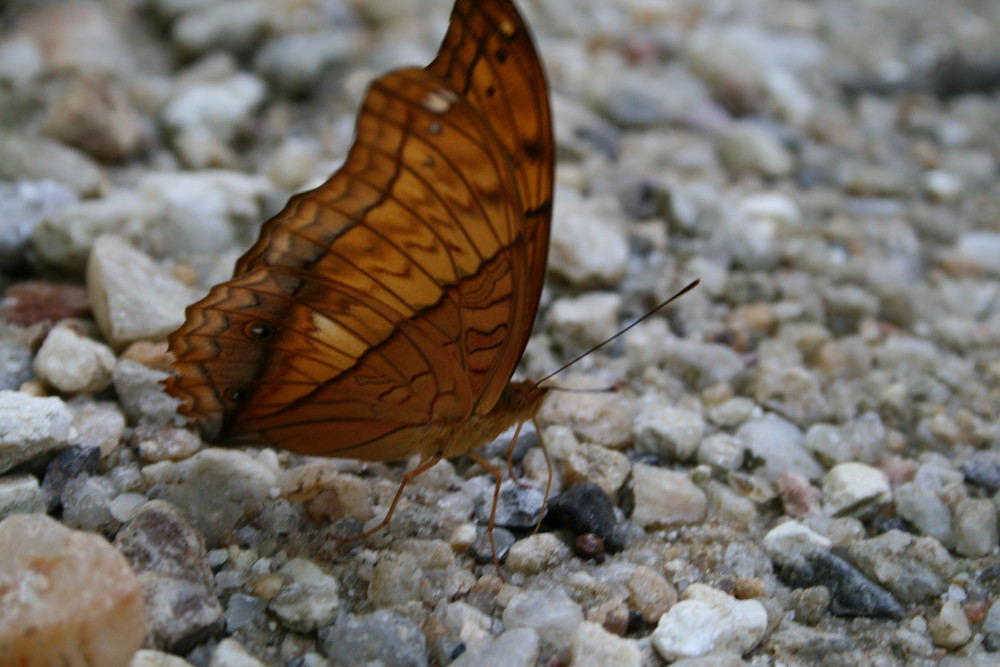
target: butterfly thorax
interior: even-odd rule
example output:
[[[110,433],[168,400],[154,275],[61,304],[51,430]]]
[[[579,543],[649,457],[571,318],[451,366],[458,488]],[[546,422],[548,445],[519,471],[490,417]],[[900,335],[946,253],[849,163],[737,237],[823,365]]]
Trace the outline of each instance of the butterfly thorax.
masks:
[[[540,408],[542,400],[548,392],[548,387],[541,387],[530,381],[509,382],[492,409],[481,415],[473,414],[463,422],[452,427],[440,451],[445,459],[453,457],[492,441],[512,426],[533,418]]]

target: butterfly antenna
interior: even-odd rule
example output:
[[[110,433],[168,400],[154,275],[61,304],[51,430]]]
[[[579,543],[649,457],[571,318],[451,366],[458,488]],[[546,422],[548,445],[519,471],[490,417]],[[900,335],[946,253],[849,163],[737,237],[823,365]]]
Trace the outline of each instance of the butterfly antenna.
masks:
[[[612,342],[677,299],[684,295],[696,287],[700,283],[700,279],[696,279],[684,287],[676,293],[647,312],[639,318],[615,334],[589,349],[540,380],[535,384],[540,385],[579,361],[608,344]]]

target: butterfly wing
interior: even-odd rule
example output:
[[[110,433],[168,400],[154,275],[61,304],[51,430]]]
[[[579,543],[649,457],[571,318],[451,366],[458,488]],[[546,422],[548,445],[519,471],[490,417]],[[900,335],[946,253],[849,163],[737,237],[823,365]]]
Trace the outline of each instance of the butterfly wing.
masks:
[[[207,438],[263,441],[306,453],[388,460],[419,452],[433,452],[449,427],[493,406],[512,373],[530,333],[543,276],[549,219],[535,200],[551,189],[551,138],[544,78],[529,85],[519,79],[542,74],[527,32],[509,1],[459,1],[437,60],[429,68],[398,70],[377,79],[370,89],[359,114],[355,143],[341,169],[318,189],[294,196],[286,207],[264,225],[258,242],[239,260],[233,279],[213,288],[207,297],[189,308],[185,324],[169,338],[177,373],[166,381],[167,390],[184,401],[180,410],[200,423]],[[521,143],[510,138],[520,122],[512,104],[541,84],[543,130],[532,108],[521,115],[529,121]],[[537,165],[533,150],[523,147],[539,132],[547,138],[549,165]],[[509,40],[514,57],[498,54],[500,37]],[[507,96],[510,86],[511,104],[490,101]]]

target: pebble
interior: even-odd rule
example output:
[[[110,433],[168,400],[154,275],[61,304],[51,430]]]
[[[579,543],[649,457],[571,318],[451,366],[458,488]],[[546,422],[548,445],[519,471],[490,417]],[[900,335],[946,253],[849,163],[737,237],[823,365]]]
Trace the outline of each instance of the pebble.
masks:
[[[357,49],[357,42],[349,31],[332,32],[294,33],[280,36],[267,42],[256,55],[253,67],[267,82],[277,89],[291,95],[301,95],[310,93],[321,79],[334,73],[341,74],[348,60]]]
[[[830,611],[836,615],[851,616],[901,618],[904,614],[904,609],[890,593],[874,583],[852,564],[828,550],[831,544],[829,540],[796,521],[787,521],[768,532],[763,541],[763,546],[771,557],[781,568],[782,577],[792,586],[798,588],[821,586],[829,591]]]
[[[609,86],[592,92],[598,96],[594,103],[617,125],[624,128],[642,128],[655,127],[667,122],[687,119],[694,116],[699,108],[709,104],[707,92],[702,84],[682,68],[668,66],[655,71],[625,70],[608,79]]]
[[[955,241],[954,255],[962,262],[974,270],[982,271],[994,276],[1000,276],[1000,233],[987,231],[977,231],[962,233]]]
[[[42,487],[49,511],[53,511],[61,507],[63,493],[68,482],[78,477],[84,477],[96,474],[100,459],[100,451],[94,447],[85,447],[73,445],[59,452],[48,464],[43,480]]]
[[[61,393],[73,394],[78,393],[96,393],[108,387],[112,380],[112,370],[116,360],[113,351],[104,344],[81,335],[73,326],[57,326],[49,332],[34,359],[33,369],[38,378],[46,382]]]
[[[129,667],[192,667],[192,664],[182,658],[159,651],[150,649],[141,649],[133,655],[131,662],[127,663]]]
[[[954,523],[956,550],[959,554],[971,558],[976,558],[992,553],[998,545],[998,519],[997,508],[992,500],[984,498],[967,498],[959,503],[954,509]]]
[[[223,629],[223,612],[214,591],[212,571],[209,567],[203,538],[177,507],[163,501],[153,500],[146,504],[116,536],[115,545],[129,561],[135,570],[144,593],[149,616],[150,642],[154,647],[174,653],[183,653]]]
[[[560,461],[563,485],[571,487],[590,483],[598,486],[609,496],[616,495],[627,479],[631,471],[631,465],[626,455],[597,444],[586,443],[570,448],[568,456]]]
[[[814,424],[807,430],[804,443],[807,449],[821,462],[828,467],[832,467],[839,463],[854,462],[873,464],[881,459],[886,453],[887,430],[878,414],[869,412],[844,425]]]
[[[478,537],[469,547],[470,553],[478,563],[491,563],[495,558],[497,562],[503,562],[516,541],[515,535],[504,528],[494,527],[492,541],[486,528],[482,528],[477,531]]]
[[[182,508],[204,537],[205,543],[214,547],[223,533],[232,530],[245,513],[247,505],[258,505],[271,499],[271,489],[276,486],[276,475],[273,469],[240,450],[210,448],[201,451],[189,458],[178,462],[164,461],[145,466],[142,470],[142,475],[148,485],[157,485],[158,496]]]
[[[571,556],[571,550],[552,533],[537,533],[515,542],[508,552],[505,562],[506,568],[511,571],[530,575],[539,573],[566,561]]]
[[[333,622],[340,606],[339,593],[339,585],[337,579],[322,571],[316,564],[305,558],[293,558],[279,569],[278,573],[290,579],[277,595],[270,600],[268,607],[270,611],[277,615],[285,626],[298,632],[310,632]]]
[[[544,510],[545,500],[544,493],[533,486],[523,486],[507,478],[502,483],[494,518],[495,525],[510,528],[523,528],[534,527],[538,522],[540,514]],[[482,476],[468,484],[476,499],[475,517],[482,526],[489,522],[492,509],[495,485],[495,479],[490,476]]]
[[[209,169],[194,173],[174,172],[154,172],[146,174],[135,188],[142,202],[138,216],[143,222],[144,232],[142,240],[156,256],[170,256],[185,260],[191,255],[201,253],[218,254],[231,249],[238,230],[259,224],[268,197],[274,188],[267,178],[226,169]]]
[[[258,106],[265,100],[266,85],[258,77],[244,73],[238,73],[225,80],[194,84],[183,90],[165,105],[161,112],[162,122],[175,138],[174,142],[185,162],[192,167],[198,169],[217,165],[221,160],[214,159],[215,151],[220,150],[225,151],[224,146],[235,139],[243,127],[249,123]]]
[[[933,537],[916,537],[894,529],[873,538],[855,541],[848,546],[847,552],[849,559],[870,577],[888,589],[904,604],[917,604],[937,597],[945,592],[955,569],[955,563],[945,548]]]
[[[112,190],[100,199],[87,199],[54,211],[40,220],[32,231],[31,244],[44,265],[55,267],[75,275],[84,274],[95,240],[105,234],[135,234],[138,230],[130,227],[144,218],[144,201],[137,192]],[[136,239],[137,243],[145,242],[141,239]]]
[[[163,339],[183,322],[184,309],[191,296],[184,286],[154,263],[150,258],[115,236],[102,236],[95,241],[87,269],[87,285],[94,317],[105,338],[112,346],[120,347],[139,340]]]
[[[966,644],[972,638],[972,630],[967,617],[961,605],[957,601],[949,600],[944,602],[938,615],[927,624],[928,630],[935,645],[950,650],[955,650]]]
[[[744,362],[737,352],[723,345],[687,340],[674,340],[665,350],[664,368],[695,389],[703,389],[717,384],[736,382],[745,370]]]
[[[631,442],[631,418],[627,403],[621,396],[611,393],[578,393],[562,391],[549,393],[537,416],[540,423],[554,424],[545,431],[544,438],[547,446],[552,448],[561,436],[557,435],[558,431],[550,434],[550,430],[568,426],[579,440],[597,444],[613,449],[622,449]],[[584,388],[606,388],[607,384],[578,381],[571,377],[562,379],[560,386]]]
[[[124,39],[116,24],[116,18],[106,6],[86,3],[66,3],[62,4],[38,6],[20,18],[18,25],[18,33],[33,37],[41,48],[49,71],[69,70],[123,75],[130,71],[133,63]]]
[[[166,372],[149,368],[138,362],[122,359],[116,365],[112,373],[113,383],[121,408],[130,423],[149,423],[161,425],[177,420],[176,411],[178,401],[164,392],[161,383],[167,376]]]
[[[748,652],[763,639],[767,626],[767,614],[762,604],[754,600],[740,601],[718,590],[700,583],[693,583],[681,594],[681,600],[662,616],[652,635],[652,642],[660,656],[669,661],[705,655],[717,651],[723,651],[741,654]]]
[[[404,667],[424,667],[428,666],[426,639],[420,628],[411,621],[387,609],[380,609],[370,614],[362,615],[347,614],[339,617],[333,625],[319,630],[319,639],[323,653],[338,663],[348,665],[380,664]]]
[[[559,188],[556,195],[559,209],[556,214],[561,223],[553,226],[549,258],[550,271],[573,284],[582,286],[601,285],[613,285],[625,275],[628,257],[628,244],[623,221],[624,215],[618,200],[609,197],[583,198],[571,190]]]
[[[0,80],[15,90],[25,90],[35,83],[45,68],[45,62],[37,41],[26,35],[10,34],[9,31],[4,41],[0,46]]]
[[[960,469],[967,481],[984,488],[988,493],[993,494],[1000,489],[1000,461],[986,453],[974,455],[966,462],[961,465]]]
[[[212,656],[211,660],[208,667],[265,667],[265,663],[262,662],[253,657],[240,643],[231,637],[227,637],[220,642]]]
[[[781,498],[784,511],[791,517],[798,518],[814,517],[821,515],[821,490],[810,484],[806,478],[799,474],[792,472],[783,472],[778,477],[776,484]]]
[[[510,630],[518,628],[532,628],[542,641],[551,644],[559,650],[568,647],[577,628],[583,621],[583,613],[579,605],[574,601],[560,588],[549,590],[527,590],[517,593],[511,598],[503,612],[502,617],[504,627]]]
[[[111,402],[85,402],[77,400],[68,404],[73,413],[72,427],[76,433],[75,442],[85,448],[96,448],[100,450],[100,455],[102,459],[111,455],[121,443],[125,430],[125,418],[119,406]]]
[[[635,643],[608,632],[599,624],[585,621],[578,626],[570,645],[570,653],[572,664],[576,667],[639,667],[641,663],[640,652]]]
[[[702,438],[696,453],[696,460],[698,464],[711,466],[714,470],[723,471],[735,471],[742,467],[744,460],[744,453],[740,442],[733,436],[727,433],[717,432]]]
[[[817,625],[821,623],[830,606],[831,598],[830,591],[824,586],[811,586],[813,587],[793,589],[790,598],[790,608],[794,613],[796,622],[806,625]]]
[[[705,518],[707,507],[707,496],[686,474],[644,464],[634,464],[633,469],[633,482],[634,507],[631,517],[632,521],[644,528],[649,528],[698,523]]]
[[[0,523],[0,663],[8,665],[63,664],[98,664],[110,667],[126,667],[146,637],[147,627],[142,588],[126,559],[101,536],[69,530],[44,514],[26,514],[8,517]]]
[[[704,412],[709,421],[717,426],[734,429],[744,422],[753,419],[759,419],[763,416],[763,412],[758,404],[751,399],[740,396],[736,396],[716,405],[709,406]]]
[[[27,281],[12,285],[5,293],[4,299],[0,304],[0,314],[9,323],[25,327],[40,323],[53,323],[65,319],[87,319],[91,313],[85,289],[72,285],[52,283],[44,281]],[[23,340],[24,336],[19,336],[14,332],[11,342]]]
[[[47,453],[65,448],[69,445],[73,435],[71,428],[73,414],[61,399],[54,397],[36,397],[16,391],[0,391],[0,474],[15,466]]]
[[[861,463],[841,463],[830,470],[822,480],[823,509],[826,514],[837,517],[848,515],[862,517],[871,516],[891,501],[892,496],[888,478],[881,470]]]
[[[633,422],[633,431],[634,445],[637,451],[656,455],[666,461],[689,461],[694,458],[702,439],[706,426],[703,418],[697,413],[688,409],[671,406],[658,402],[644,406]]]
[[[425,574],[415,555],[406,551],[396,554],[380,559],[374,569],[368,586],[367,597],[373,606],[386,608],[412,601],[421,600],[421,584]]]
[[[172,34],[173,39],[180,51],[192,57],[215,50],[231,51],[240,54],[250,51],[261,39],[270,21],[268,3],[256,1],[245,2],[225,1],[192,7],[192,11],[185,11],[173,25]]]
[[[800,425],[809,424],[829,418],[829,405],[823,393],[820,379],[818,375],[800,365],[780,359],[778,364],[762,361],[752,387],[753,397],[758,403]]]
[[[0,333],[0,391],[12,391],[17,390],[33,379],[32,363],[33,359],[33,351],[26,337],[20,337],[4,338]]]
[[[765,177],[776,178],[790,174],[794,166],[794,159],[784,146],[768,131],[762,127],[748,122],[739,122],[734,124],[719,137],[717,149],[721,160],[732,171],[747,171],[757,173]]]
[[[37,478],[31,475],[14,476],[0,477],[0,521],[11,515],[20,514],[45,513],[46,509],[46,500]]]
[[[67,187],[80,197],[97,196],[107,188],[107,179],[101,168],[93,159],[81,152],[50,139],[20,136],[0,132],[0,179],[11,181],[53,181]]]
[[[606,292],[589,292],[578,297],[558,299],[552,303],[548,311],[549,324],[553,340],[564,349],[581,353],[613,336],[618,330],[618,315],[622,301],[618,294]]]
[[[103,76],[91,75],[80,75],[71,80],[48,111],[42,125],[42,132],[68,145],[77,148],[102,162],[119,162],[137,151],[145,142],[142,124],[143,120],[131,105],[124,91],[116,84]]]
[[[530,627],[520,627],[507,630],[488,643],[472,647],[450,663],[450,667],[533,667],[537,662],[540,651],[540,642],[538,633]]]
[[[103,476],[82,475],[68,480],[61,494],[61,502],[63,509],[63,523],[68,526],[94,532],[99,532],[114,527],[114,519],[110,510],[110,502],[118,493],[113,484]]]
[[[629,592],[628,603],[631,610],[638,612],[646,623],[653,625],[677,603],[678,595],[676,587],[666,579],[663,575],[649,567],[639,564],[628,578],[627,587]]]
[[[728,485],[714,480],[710,480],[702,485],[709,501],[707,515],[721,521],[736,522],[749,522],[758,516],[757,504],[754,499],[743,494],[744,488],[737,491]]]
[[[766,415],[764,418],[746,422],[737,429],[735,435],[751,456],[755,457],[763,463],[754,473],[761,474],[769,481],[774,482],[782,472],[794,472],[810,480],[818,479],[825,471],[804,446],[804,437],[799,428],[792,423],[774,415]]]
[[[491,631],[496,624],[493,618],[471,605],[461,601],[457,601],[441,605],[435,611],[435,615],[441,619],[449,636],[455,638],[467,646],[472,646],[486,643],[492,640]]]
[[[27,247],[34,227],[47,216],[78,201],[76,193],[66,186],[51,180],[20,180],[10,183],[0,183],[0,210],[5,212],[0,218],[0,270],[13,274],[28,269]],[[8,287],[6,297],[10,298],[12,289],[23,289],[32,283],[16,283]],[[8,305],[4,304],[4,318],[12,322],[20,320],[11,319]]]
[[[546,522],[561,527],[567,527],[576,535],[593,534],[601,538],[608,552],[616,553],[625,547],[624,535],[614,511],[614,504],[606,491],[596,484],[584,481],[549,499],[547,509]]]
[[[896,487],[893,492],[893,500],[896,514],[910,524],[921,534],[935,538],[947,548],[954,548],[955,540],[951,512],[936,492],[908,482]]]

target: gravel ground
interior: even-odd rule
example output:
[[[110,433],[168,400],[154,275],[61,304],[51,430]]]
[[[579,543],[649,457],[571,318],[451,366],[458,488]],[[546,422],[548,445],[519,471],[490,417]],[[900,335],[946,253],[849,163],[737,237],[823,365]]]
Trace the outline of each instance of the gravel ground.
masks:
[[[145,648],[132,665],[897,665],[995,665],[1000,658],[1000,421],[1000,5],[993,0],[824,1],[520,0],[550,76],[558,144],[557,187],[549,279],[522,373],[536,379],[624,326],[692,279],[702,279],[696,290],[556,378],[561,386],[620,389],[593,393],[552,392],[538,419],[555,471],[547,518],[532,535],[548,474],[530,426],[514,456],[527,488],[506,483],[497,517],[506,582],[497,577],[482,535],[493,479],[464,458],[442,463],[411,483],[388,528],[359,544],[329,538],[379,522],[407,465],[318,460],[273,450],[209,448],[177,420],[158,383],[166,374],[165,337],[207,286],[225,279],[260,225],[290,194],[320,183],[343,160],[365,84],[388,68],[429,62],[448,21],[448,0],[106,0],[102,2],[10,2],[0,7],[0,355],[0,517],[36,513],[0,523],[0,660],[46,651],[90,657],[90,664],[123,664],[145,634]],[[483,449],[500,467],[507,439]]]

